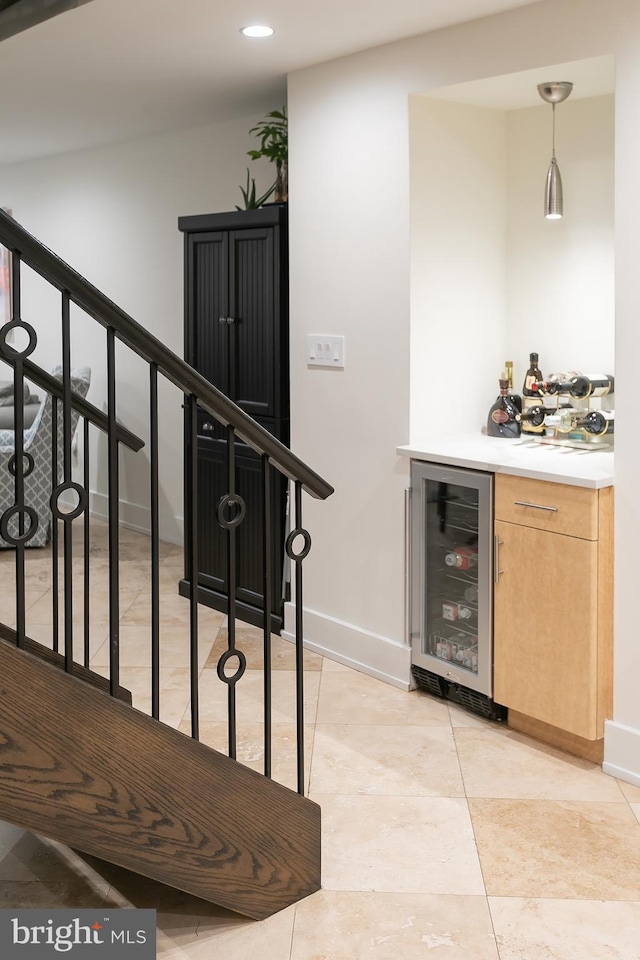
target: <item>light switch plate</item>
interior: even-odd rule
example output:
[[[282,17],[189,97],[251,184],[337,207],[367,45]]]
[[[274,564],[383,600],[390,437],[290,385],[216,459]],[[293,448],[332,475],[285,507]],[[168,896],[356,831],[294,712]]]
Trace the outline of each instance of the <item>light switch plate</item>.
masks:
[[[337,368],[344,368],[344,336],[334,335],[313,334],[307,336],[307,364]]]

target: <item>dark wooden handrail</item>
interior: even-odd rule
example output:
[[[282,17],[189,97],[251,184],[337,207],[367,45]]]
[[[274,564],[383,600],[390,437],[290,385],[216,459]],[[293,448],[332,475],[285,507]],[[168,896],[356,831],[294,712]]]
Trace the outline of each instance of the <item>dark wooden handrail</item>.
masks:
[[[23,362],[25,376],[59,400],[64,401],[64,387],[60,381],[26,358]],[[108,429],[108,416],[97,407],[79,395],[72,392],[71,397],[71,405],[82,417],[106,433]],[[118,442],[137,452],[144,447],[144,441],[121,424],[117,424],[116,431]],[[4,362],[11,363],[5,356]]]
[[[333,493],[333,487],[195,370],[48,248],[35,238],[7,213],[0,209],[0,243],[20,256],[22,260],[60,291],[66,291],[77,305],[103,326],[113,329],[118,338],[149,363],[155,363],[162,374],[187,395],[193,395],[200,405],[221,423],[231,425],[240,437],[257,452],[264,455],[285,475],[294,481],[300,482],[306,491],[316,498],[325,499]]]

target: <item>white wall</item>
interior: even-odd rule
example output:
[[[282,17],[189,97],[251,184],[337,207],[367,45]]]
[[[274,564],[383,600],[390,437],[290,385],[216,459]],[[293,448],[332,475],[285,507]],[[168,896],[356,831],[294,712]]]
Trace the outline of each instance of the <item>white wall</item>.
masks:
[[[508,259],[507,270],[508,316],[506,350],[515,363],[515,384],[522,384],[531,350],[538,352],[543,374],[567,370],[615,373],[614,180],[614,96],[602,96],[567,101],[556,108],[556,153],[564,187],[565,216],[561,220],[547,221],[543,216],[544,183],[551,154],[551,106],[544,105],[508,112]]]
[[[394,455],[395,446],[409,440],[409,218],[408,95],[449,84],[602,55],[616,56],[616,416],[616,574],[615,721],[606,728],[607,768],[640,783],[640,647],[636,641],[634,599],[640,519],[636,488],[640,458],[633,420],[636,358],[640,351],[640,287],[637,282],[637,227],[640,217],[637,159],[640,155],[640,7],[635,0],[551,0],[297,72],[288,78],[291,137],[292,322],[293,388],[292,444],[337,486],[334,498],[307,510],[315,545],[306,563],[305,604],[312,611],[305,622],[307,634],[317,645],[332,645],[343,658],[359,661],[380,672],[386,650],[393,650],[398,675],[406,664],[396,646],[402,639],[403,583],[403,491],[408,479],[408,466]],[[303,364],[303,334],[329,327],[347,337],[348,363],[343,374],[310,372]],[[453,338],[450,349],[433,359],[434,366],[455,363],[459,345]]]
[[[255,146],[255,138],[247,133],[259,117],[252,117],[23,164],[0,168],[0,205],[10,208],[16,219],[181,357],[183,352],[183,236],[177,229],[177,216],[231,210],[243,202],[238,185],[244,185],[248,166],[260,189],[270,185],[272,169],[265,161],[251,162],[245,152]],[[161,532],[166,538],[180,541],[182,522],[182,394],[161,378],[160,401]],[[60,360],[60,296],[27,270],[23,282],[23,318],[35,326],[39,338],[34,360],[48,369]],[[122,346],[117,352],[117,415],[132,430],[146,440],[148,428],[148,374],[146,365]],[[93,368],[89,399],[100,407],[106,400],[106,336],[103,328],[74,310],[72,363]],[[148,448],[137,454],[122,450],[121,487],[123,518],[148,529]],[[106,491],[105,442],[96,436],[93,441],[92,476],[93,506],[100,511]]]
[[[411,301],[410,334],[411,374],[410,423],[411,440],[480,430],[498,391],[498,379],[504,366],[506,344],[507,190],[507,115],[502,111],[418,96],[410,97],[411,187]]]
[[[514,385],[519,391],[532,349],[539,353],[543,374],[568,370],[614,373],[614,99],[612,95],[572,100],[558,108],[557,150],[565,188],[567,216],[559,221],[546,221],[543,215],[543,189],[551,152],[551,107],[543,105],[525,109],[499,110],[468,104],[463,98],[476,96],[484,81],[455,88],[462,102],[420,95],[410,97],[411,189],[411,377],[411,442],[442,435],[480,431],[497,390],[505,359],[514,360]],[[457,396],[459,400],[434,415],[433,397]],[[455,357],[444,363],[454,340],[458,345]],[[502,79],[508,89],[513,83],[513,75]]]

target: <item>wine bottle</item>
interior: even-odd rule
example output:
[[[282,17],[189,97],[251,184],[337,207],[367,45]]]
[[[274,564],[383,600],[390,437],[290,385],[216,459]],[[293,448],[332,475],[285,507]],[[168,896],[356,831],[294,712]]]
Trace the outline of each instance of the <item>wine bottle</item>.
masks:
[[[508,380],[502,378],[499,382],[500,386],[500,393],[490,410],[487,421],[487,435],[492,437],[513,438],[519,437],[521,432],[520,424],[516,418],[520,413],[508,395]]]
[[[600,436],[606,433],[613,434],[615,421],[613,413],[597,410],[587,412],[576,410],[559,410],[548,416],[546,421],[547,425],[554,427],[560,432],[567,433],[575,430],[582,429],[593,435]]]
[[[558,394],[568,394],[577,399],[584,399],[592,397],[602,397],[614,391],[614,379],[612,375],[597,374],[588,376],[580,375],[571,378],[567,381],[555,380],[537,380],[532,383],[532,390],[536,393],[541,393],[553,395]]]
[[[576,422],[576,426],[583,429],[593,435],[601,436],[605,434],[614,434],[615,420],[613,413],[606,411],[594,410],[581,417]]]
[[[473,603],[477,603],[478,597],[478,587],[474,584],[470,584],[464,591],[464,597],[467,602]]]
[[[522,391],[523,396],[535,396],[535,393],[532,389],[532,384],[543,380],[542,374],[538,366],[538,354],[534,352],[530,354],[530,365],[525,375]]]
[[[549,413],[546,418],[546,425],[553,428],[562,433],[567,433],[572,431],[576,426],[576,422],[580,412],[570,408],[568,409],[561,409]]]
[[[544,405],[537,404],[520,413],[517,418],[520,423],[521,421],[522,428],[525,429],[525,424],[528,424],[532,427],[539,427],[543,425],[545,421],[545,418],[550,412]]]
[[[522,409],[522,398],[514,391],[513,368],[513,361],[505,361],[505,366],[504,379],[507,379],[509,384],[508,389],[508,396],[511,401],[520,412]]]
[[[458,569],[465,570],[477,566],[477,548],[473,547],[461,546],[455,548],[445,555],[445,565]]]

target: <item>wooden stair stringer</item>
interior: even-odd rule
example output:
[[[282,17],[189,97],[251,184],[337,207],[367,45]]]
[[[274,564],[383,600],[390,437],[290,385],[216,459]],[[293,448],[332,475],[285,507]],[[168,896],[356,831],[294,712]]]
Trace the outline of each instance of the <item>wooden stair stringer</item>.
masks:
[[[22,650],[0,642],[0,818],[257,920],[263,918],[320,889],[320,809],[315,803]]]
[[[24,637],[24,649],[31,654],[61,670],[65,670],[65,659],[64,655],[49,648],[43,644],[28,637]],[[109,693],[110,684],[107,678],[74,661],[73,668],[74,676],[83,681]],[[15,630],[0,622],[0,640],[15,647],[17,643],[17,634]],[[132,704],[132,693],[120,685],[114,695],[128,704]]]

